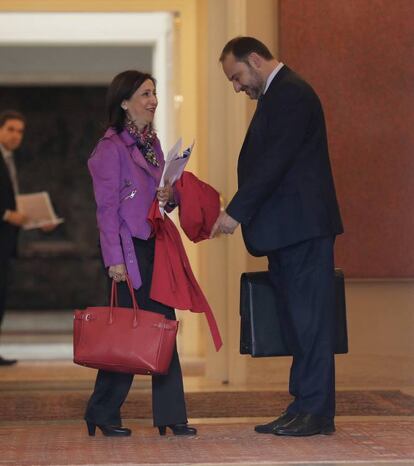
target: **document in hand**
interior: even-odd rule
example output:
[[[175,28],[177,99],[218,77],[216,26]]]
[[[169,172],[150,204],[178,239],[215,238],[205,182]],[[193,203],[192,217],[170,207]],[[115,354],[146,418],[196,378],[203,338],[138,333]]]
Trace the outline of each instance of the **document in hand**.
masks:
[[[181,153],[182,138],[179,139],[170,150],[167,155],[165,162],[164,169],[161,178],[159,187],[164,187],[167,182],[172,185],[180,178],[188,162],[194,146],[195,141]],[[165,204],[160,203],[160,211],[163,216],[164,213],[164,208]]]
[[[56,225],[61,223],[65,220],[57,217],[51,203],[50,197],[47,192],[37,192],[39,193],[23,194],[17,195],[16,200],[18,210],[25,214],[29,219],[27,223],[23,227],[23,229],[28,230],[42,227],[48,225]]]
[[[188,162],[194,146],[195,142],[194,142],[187,148],[181,153],[182,138],[180,138],[170,150],[167,155],[163,172],[160,183],[160,187],[163,187],[168,181],[171,186],[180,178],[183,172],[185,167]]]

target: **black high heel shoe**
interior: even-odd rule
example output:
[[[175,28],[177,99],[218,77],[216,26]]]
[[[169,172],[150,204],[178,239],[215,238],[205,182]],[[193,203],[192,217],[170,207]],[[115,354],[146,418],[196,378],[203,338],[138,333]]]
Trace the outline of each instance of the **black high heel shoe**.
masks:
[[[167,427],[171,429],[174,435],[196,435],[197,433],[197,429],[189,426],[185,423],[181,423],[183,424],[177,424],[161,426],[158,427],[159,431],[159,434],[162,436],[166,435],[166,429]]]
[[[106,436],[112,437],[119,436],[129,436],[131,435],[131,431],[130,429],[117,426],[110,426],[100,425],[87,421],[86,422],[89,436],[95,436],[96,427],[97,427],[101,430],[103,435]]]

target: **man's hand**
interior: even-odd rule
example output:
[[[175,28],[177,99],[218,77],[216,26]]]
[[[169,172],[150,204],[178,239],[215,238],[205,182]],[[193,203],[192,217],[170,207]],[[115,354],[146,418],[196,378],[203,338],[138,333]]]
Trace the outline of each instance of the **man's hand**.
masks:
[[[51,231],[55,230],[58,225],[53,223],[49,223],[51,224],[43,225],[41,228],[41,230],[45,233],[51,232]]]
[[[214,225],[210,234],[210,239],[213,238],[221,233],[228,234],[233,234],[239,223],[224,211],[219,215],[219,216]]]
[[[18,227],[22,227],[28,221],[28,217],[24,214],[18,211],[14,211],[10,210],[11,211],[7,211],[7,213],[4,219],[7,222],[13,225]]]
[[[118,265],[114,265],[109,267],[108,270],[108,274],[110,278],[112,278],[115,282],[126,281],[126,268],[124,264],[120,264]]]
[[[168,181],[167,184],[163,187],[157,189],[157,198],[160,203],[160,204],[164,206],[167,202],[174,202],[174,194],[172,186],[171,186]]]

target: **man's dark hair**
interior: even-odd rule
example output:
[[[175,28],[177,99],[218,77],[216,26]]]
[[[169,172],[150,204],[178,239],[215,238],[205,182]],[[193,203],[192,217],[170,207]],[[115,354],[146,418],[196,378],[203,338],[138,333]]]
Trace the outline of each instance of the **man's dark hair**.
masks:
[[[145,81],[149,79],[156,85],[156,81],[154,77],[148,73],[141,72],[137,70],[127,70],[116,75],[113,79],[108,89],[106,99],[106,104],[108,120],[108,127],[114,127],[117,132],[121,132],[124,126],[126,113],[121,107],[121,103],[125,100],[129,100],[135,92]]]
[[[242,61],[247,63],[247,56],[254,52],[267,60],[270,60],[274,58],[268,48],[260,41],[252,37],[244,36],[240,36],[234,38],[227,43],[223,49],[219,59],[222,63],[228,54],[232,53],[237,61]]]
[[[2,127],[10,120],[19,120],[26,124],[26,120],[24,116],[19,112],[14,110],[6,110],[0,113],[0,127]]]

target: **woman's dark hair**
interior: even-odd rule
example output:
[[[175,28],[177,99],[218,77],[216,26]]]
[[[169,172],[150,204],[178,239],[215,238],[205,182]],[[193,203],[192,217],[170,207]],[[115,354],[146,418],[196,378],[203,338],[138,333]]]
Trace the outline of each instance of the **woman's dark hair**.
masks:
[[[145,81],[149,79],[156,85],[156,80],[151,74],[138,71],[139,70],[127,70],[116,75],[113,79],[107,91],[106,100],[106,105],[108,120],[108,127],[114,127],[117,132],[121,132],[124,126],[126,113],[121,107],[121,103],[125,100],[129,100],[135,92]]]
[[[242,61],[247,63],[247,56],[254,52],[265,59],[270,60],[274,58],[273,56],[265,44],[255,38],[247,36],[241,36],[234,38],[227,43],[223,49],[219,59],[222,63],[228,54],[232,53],[237,61]]]

